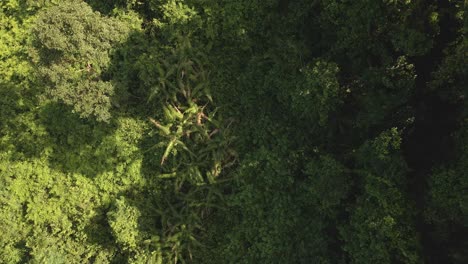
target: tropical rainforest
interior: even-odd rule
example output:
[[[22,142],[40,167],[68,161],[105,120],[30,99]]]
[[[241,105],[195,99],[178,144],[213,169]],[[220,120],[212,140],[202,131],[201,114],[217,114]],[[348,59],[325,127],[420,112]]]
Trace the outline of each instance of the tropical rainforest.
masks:
[[[0,263],[236,263],[387,264],[393,263],[468,264],[468,89],[466,0],[0,0]]]

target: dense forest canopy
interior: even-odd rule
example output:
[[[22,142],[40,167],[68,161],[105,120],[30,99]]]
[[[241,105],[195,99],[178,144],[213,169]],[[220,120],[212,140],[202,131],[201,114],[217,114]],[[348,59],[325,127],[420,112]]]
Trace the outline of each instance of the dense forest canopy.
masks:
[[[0,0],[0,263],[357,263],[468,263],[468,89],[466,0],[204,0]]]

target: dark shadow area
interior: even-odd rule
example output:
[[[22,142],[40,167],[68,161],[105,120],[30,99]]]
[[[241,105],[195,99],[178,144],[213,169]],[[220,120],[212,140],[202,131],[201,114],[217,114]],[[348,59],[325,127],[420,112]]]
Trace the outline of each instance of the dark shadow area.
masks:
[[[84,232],[87,236],[87,242],[91,244],[98,245],[104,248],[110,249],[117,248],[117,246],[113,238],[112,231],[107,218],[106,215],[109,210],[109,206],[104,206],[96,209],[99,213],[90,220],[91,224],[84,228]],[[116,254],[115,258],[117,259],[121,258],[120,254]],[[118,261],[114,263],[119,263]]]
[[[85,0],[85,2],[93,8],[93,10],[97,11],[103,14],[108,15],[116,8],[125,8],[127,4],[127,0]]]
[[[131,9],[136,12],[140,14],[145,21],[149,21],[153,18],[155,9],[150,1],[139,1],[117,0],[85,0],[86,3],[93,8],[93,10],[105,15],[112,15],[115,9],[119,9],[124,10]]]
[[[149,84],[142,80],[143,76],[149,74],[157,75],[157,70],[143,66],[143,63],[150,63],[149,58],[157,60],[159,49],[150,47],[157,45],[156,41],[151,41],[143,32],[133,31],[129,35],[126,41],[114,47],[111,56],[111,62],[109,67],[108,74],[112,76],[112,82],[119,97],[115,97],[115,102],[118,106],[115,111],[124,116],[147,121],[149,117],[159,119],[163,114],[160,107],[157,103],[148,101],[150,91]],[[138,144],[138,146],[143,157],[141,172],[144,177],[150,181],[157,175],[161,173],[160,162],[164,149],[154,147],[159,143],[161,139],[157,134],[155,127],[151,124]]]
[[[110,124],[95,121],[91,119],[84,119],[73,113],[71,108],[58,103],[50,103],[40,108],[39,119],[40,124],[44,126],[47,132],[49,141],[48,146],[51,147],[49,155],[49,161],[51,168],[67,173],[79,173],[91,178],[100,173],[113,170],[115,162],[115,141],[114,137],[108,136],[113,134],[118,125],[113,119]]]
[[[440,165],[455,160],[455,143],[452,135],[459,127],[459,116],[463,110],[461,105],[443,99],[435,92],[430,90],[428,86],[434,72],[442,61],[444,49],[455,40],[459,26],[455,17],[450,16],[446,10],[452,8],[453,3],[449,1],[437,1],[437,10],[441,16],[439,24],[441,33],[435,37],[433,46],[429,53],[422,56],[413,58],[417,75],[416,82],[416,89],[410,101],[410,105],[415,109],[415,120],[413,125],[403,136],[403,148],[406,161],[410,169],[408,177],[409,191],[410,196],[417,208],[416,227],[421,236],[421,241],[423,248],[423,255],[426,263],[451,263],[449,252],[454,248],[460,248],[456,241],[462,241],[454,237],[449,238],[450,244],[444,244],[432,235],[436,228],[424,220],[424,213],[427,206],[426,202],[428,191],[428,181],[433,169]]]
[[[6,131],[2,131],[8,129],[14,126],[14,121],[16,117],[20,114],[28,111],[29,110],[27,106],[22,105],[21,100],[21,95],[18,88],[13,85],[6,83],[0,83],[0,103],[1,107],[0,116],[0,137],[4,138]]]
[[[142,75],[149,74],[156,74],[156,68],[154,73],[150,72],[152,70],[142,65],[142,62],[147,62],[149,58],[154,57],[155,61],[158,55],[158,49],[150,47],[158,44],[151,42],[143,32],[133,31],[132,30],[125,41],[113,47],[111,55],[111,61],[107,72],[103,73],[106,78],[111,80],[114,87],[116,96],[113,99],[115,111],[129,116],[147,119],[147,117],[157,114],[154,104],[148,102],[149,93],[149,89],[142,79]]]
[[[11,83],[0,83],[0,148],[2,152],[11,154],[11,160],[20,160],[26,158],[39,157],[44,149],[49,143],[46,133],[42,128],[36,125],[38,109],[37,91],[33,88],[28,88],[35,85],[35,83],[23,80],[15,81],[11,79]]]
[[[90,225],[87,226],[84,231],[88,237],[87,241],[91,244],[97,245],[106,249],[115,250],[110,263],[114,263],[118,264],[123,263],[130,263],[134,254],[127,250],[117,243],[111,227],[109,221],[108,213],[115,209],[114,205],[110,204],[95,209],[100,213],[91,219]],[[146,215],[145,212],[148,212],[148,206],[152,206],[150,199],[144,199],[150,201],[149,203],[142,207],[141,205],[141,201],[131,200],[134,199],[141,199],[141,197],[149,197],[145,191],[136,188],[132,188],[125,192],[119,193],[115,195],[115,199],[125,197],[130,206],[136,206],[142,214],[139,218],[138,230],[146,240],[152,235],[159,236],[160,234],[156,232],[157,225],[156,221],[148,222],[150,219],[154,220],[154,215]],[[91,263],[94,263],[94,259],[91,259]]]
[[[114,196],[113,201],[124,197],[126,205],[136,208],[140,214],[138,220],[137,230],[139,234],[137,238],[138,243],[137,247],[146,249],[149,252],[159,250],[152,239],[156,237],[162,237],[161,230],[161,218],[156,209],[161,203],[161,195],[155,191],[154,186],[146,187],[134,187],[119,193]],[[111,263],[129,263],[134,256],[134,252],[117,243],[116,238],[110,225],[109,212],[125,215],[124,211],[117,212],[117,208],[113,202],[111,204],[98,208],[99,213],[91,220],[91,224],[87,226],[84,231],[87,235],[89,243],[110,249],[117,249]],[[144,245],[140,244],[141,241],[146,241]],[[152,242],[148,243],[151,239]]]

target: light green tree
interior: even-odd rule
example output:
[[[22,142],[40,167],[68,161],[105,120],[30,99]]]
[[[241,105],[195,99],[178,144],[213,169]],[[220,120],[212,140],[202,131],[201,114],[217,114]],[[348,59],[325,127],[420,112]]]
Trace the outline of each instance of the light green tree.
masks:
[[[32,55],[39,74],[42,78],[47,94],[53,98],[73,107],[74,111],[85,117],[93,116],[100,121],[109,121],[112,98],[115,94],[108,70],[111,59],[112,46],[123,40],[129,31],[129,27],[115,18],[105,17],[94,11],[85,3],[81,1],[68,1],[59,5],[41,10],[32,31],[34,37]]]

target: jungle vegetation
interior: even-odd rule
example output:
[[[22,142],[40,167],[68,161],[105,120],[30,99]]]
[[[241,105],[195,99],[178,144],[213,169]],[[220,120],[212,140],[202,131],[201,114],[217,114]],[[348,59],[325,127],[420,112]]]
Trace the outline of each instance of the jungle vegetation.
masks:
[[[0,263],[263,263],[372,264],[401,263],[468,264],[468,142],[466,0],[56,0],[0,0]]]

